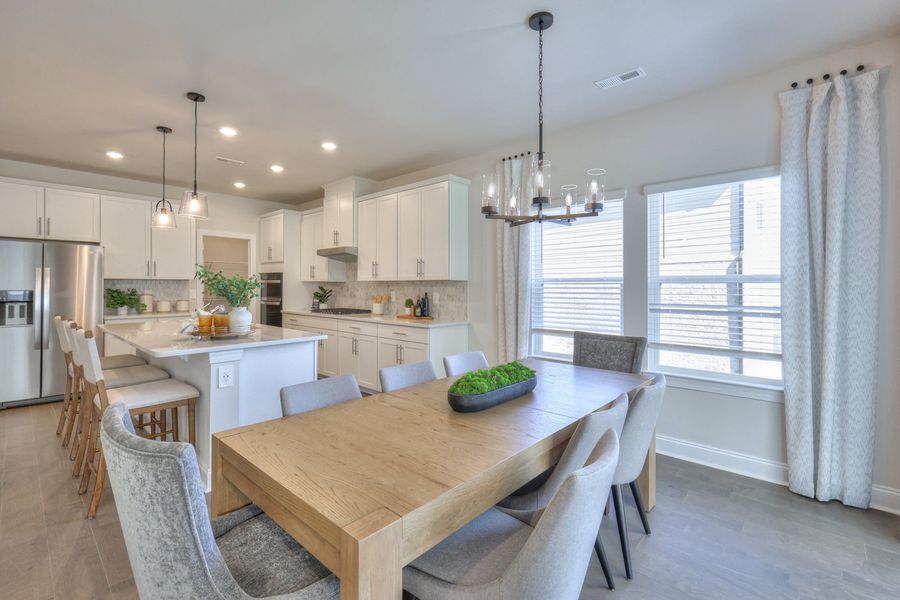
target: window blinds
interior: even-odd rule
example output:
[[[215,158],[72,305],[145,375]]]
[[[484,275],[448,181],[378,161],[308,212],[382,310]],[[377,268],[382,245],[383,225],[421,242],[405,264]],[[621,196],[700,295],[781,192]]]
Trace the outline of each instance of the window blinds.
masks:
[[[735,379],[781,380],[780,275],[780,177],[758,178],[652,193],[648,197],[648,327],[651,369],[712,373]]]

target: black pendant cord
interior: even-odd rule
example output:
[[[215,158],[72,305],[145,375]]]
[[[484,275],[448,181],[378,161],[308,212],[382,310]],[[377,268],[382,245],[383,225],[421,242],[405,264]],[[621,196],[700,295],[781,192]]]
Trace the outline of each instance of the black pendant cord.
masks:
[[[162,173],[162,192],[161,201],[165,206],[166,200],[165,194],[166,192],[166,184],[165,186],[166,178],[166,135],[167,134],[163,133],[163,150]]]
[[[195,104],[194,125],[194,166],[193,189],[194,196],[196,197],[197,193],[197,155],[198,133],[198,103],[195,99],[194,104]]]
[[[539,93],[539,112],[538,116],[539,124],[539,141],[538,160],[543,160],[543,73],[543,21],[541,21],[541,26],[539,30],[539,67],[538,71]]]

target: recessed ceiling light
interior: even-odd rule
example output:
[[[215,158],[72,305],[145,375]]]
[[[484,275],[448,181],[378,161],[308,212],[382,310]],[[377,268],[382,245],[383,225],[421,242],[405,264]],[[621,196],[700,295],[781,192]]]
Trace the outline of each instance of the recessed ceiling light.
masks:
[[[232,137],[237,136],[238,132],[234,127],[224,126],[219,129],[219,132],[226,137]]]
[[[244,182],[238,181],[233,183],[234,187],[239,189],[243,189],[247,186],[246,185]]]
[[[280,173],[284,171],[284,167],[280,165],[276,164],[274,164],[270,166],[270,170],[275,173]]]
[[[329,141],[326,141],[321,144],[322,148],[328,151],[332,151],[336,149],[337,145],[333,142]]]
[[[124,158],[124,154],[120,152],[116,151],[106,151],[106,156],[111,159],[118,160]]]

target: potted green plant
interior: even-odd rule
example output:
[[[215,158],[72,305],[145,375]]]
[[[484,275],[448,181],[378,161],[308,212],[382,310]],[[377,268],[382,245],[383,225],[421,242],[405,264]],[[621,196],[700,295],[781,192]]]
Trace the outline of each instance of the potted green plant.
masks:
[[[147,308],[139,299],[139,295],[136,289],[132,288],[125,290],[110,288],[105,288],[105,303],[107,308],[111,309],[115,309],[118,315],[123,316],[128,314],[129,309],[133,309],[137,312],[144,312]]]
[[[324,288],[323,286],[319,286],[318,291],[313,293],[313,297],[318,303],[320,310],[328,308],[329,302],[334,290]]]
[[[252,319],[252,315],[248,308],[251,301],[259,295],[259,289],[263,286],[258,276],[244,277],[237,274],[227,278],[221,271],[215,272],[211,271],[207,266],[203,265],[198,270],[196,275],[199,281],[204,284],[212,294],[225,298],[232,308],[229,314],[229,330],[236,333],[244,333],[250,330]]]
[[[407,298],[404,303],[404,311],[405,315],[409,316],[413,314],[413,309],[415,305],[414,301],[410,298]]]

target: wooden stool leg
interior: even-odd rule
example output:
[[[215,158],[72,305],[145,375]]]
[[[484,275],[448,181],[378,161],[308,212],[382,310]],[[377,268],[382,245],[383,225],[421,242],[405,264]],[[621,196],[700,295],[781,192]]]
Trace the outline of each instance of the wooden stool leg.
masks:
[[[67,372],[66,381],[62,407],[59,418],[56,433],[56,435],[61,435],[63,431],[68,413],[69,405],[71,401],[71,395],[72,379]],[[65,439],[63,439],[63,444],[65,444]]]
[[[70,443],[69,459],[78,462],[77,457],[79,446],[78,441],[82,438],[83,432],[84,414],[82,408],[83,394],[81,388],[80,378],[76,376],[73,391],[73,402],[78,413],[78,417],[73,424],[74,431],[73,436],[74,443]]]
[[[80,417],[78,423],[78,431],[76,437],[76,450],[74,456],[75,464],[73,470],[72,477],[76,479],[82,472],[82,468],[85,462],[87,445],[89,437],[92,413],[93,402],[91,398],[89,405],[86,400],[87,393],[82,392],[80,402]]]
[[[94,490],[87,515],[88,519],[93,519],[95,516],[98,508],[104,485],[106,472],[105,459],[101,448],[98,454],[100,454],[99,463],[96,474]]]
[[[172,409],[172,423],[173,441],[180,441],[179,422],[179,411],[180,407],[177,406]]]
[[[92,414],[92,416],[85,455],[83,468],[78,493],[83,495],[87,491],[90,481],[91,474],[95,471],[94,462],[98,453],[99,437],[99,419],[96,415]]]
[[[73,380],[70,392],[71,396],[68,404],[65,428],[62,441],[63,447],[69,447],[71,444],[76,423],[80,414],[79,407],[79,398],[76,391],[76,384]],[[72,453],[70,449],[70,455]]]
[[[196,398],[193,398],[188,401],[188,440],[191,445],[196,446],[195,411]]]

